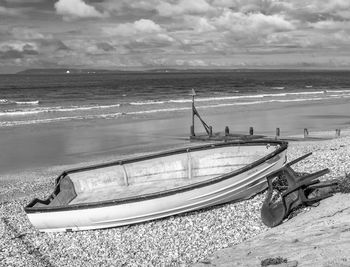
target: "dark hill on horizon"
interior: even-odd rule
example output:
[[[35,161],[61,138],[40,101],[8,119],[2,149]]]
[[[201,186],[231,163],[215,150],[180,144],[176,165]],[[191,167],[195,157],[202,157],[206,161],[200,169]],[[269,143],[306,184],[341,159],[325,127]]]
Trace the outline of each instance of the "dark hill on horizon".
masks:
[[[341,70],[319,69],[247,69],[186,69],[177,69],[173,68],[161,69],[134,70],[119,70],[97,69],[87,69],[65,68],[48,68],[46,69],[36,68],[34,69],[29,69],[22,71],[16,73],[16,74],[37,75],[52,75],[59,74],[57,75],[76,74],[87,74],[122,73],[165,73],[198,72],[335,72],[333,71],[346,72],[350,70]]]

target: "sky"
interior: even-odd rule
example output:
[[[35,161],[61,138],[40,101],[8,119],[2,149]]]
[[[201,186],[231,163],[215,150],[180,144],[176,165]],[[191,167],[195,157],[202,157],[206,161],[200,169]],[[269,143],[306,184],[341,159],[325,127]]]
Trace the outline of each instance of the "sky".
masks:
[[[80,68],[132,70],[139,69],[178,68],[182,69],[197,68],[221,69],[242,68],[309,68],[348,69],[350,65],[350,0],[344,0],[114,0],[0,0],[0,73],[12,73],[30,68]]]

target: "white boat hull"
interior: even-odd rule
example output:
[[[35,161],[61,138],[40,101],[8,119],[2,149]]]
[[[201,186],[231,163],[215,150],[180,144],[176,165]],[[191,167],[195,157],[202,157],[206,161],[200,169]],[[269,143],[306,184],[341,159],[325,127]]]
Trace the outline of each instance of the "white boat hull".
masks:
[[[41,231],[45,232],[68,231],[74,231],[114,227],[138,223],[161,218],[177,214],[200,209],[215,205],[232,201],[238,201],[249,198],[267,188],[265,177],[272,172],[282,167],[286,160],[286,149],[281,149],[278,154],[274,155],[267,160],[248,169],[244,169],[236,171],[222,179],[214,180],[210,183],[204,185],[198,184],[191,187],[180,188],[179,190],[172,190],[149,195],[129,199],[115,200],[107,202],[66,206],[52,209],[32,209],[27,206],[26,211],[29,219],[33,225]]]

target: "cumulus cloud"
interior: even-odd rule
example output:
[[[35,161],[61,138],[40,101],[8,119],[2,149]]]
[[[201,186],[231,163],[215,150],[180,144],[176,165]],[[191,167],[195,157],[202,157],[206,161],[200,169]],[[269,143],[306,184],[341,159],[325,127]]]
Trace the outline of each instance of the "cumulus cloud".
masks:
[[[35,44],[15,42],[16,43],[4,43],[0,45],[0,58],[5,59],[12,59],[23,58],[26,56],[31,56],[40,54],[38,52]]]
[[[155,23],[151,20],[145,19],[140,19],[142,20],[135,21],[133,25],[134,29],[140,32],[148,33],[159,32],[161,31],[161,27],[157,24]]]
[[[157,10],[161,16],[171,16],[185,14],[202,14],[212,10],[212,7],[204,0],[189,1],[185,0],[181,0],[177,3],[168,2],[164,1],[160,2],[156,7]]]
[[[13,38],[23,40],[39,39],[43,39],[52,38],[52,35],[45,34],[41,33],[35,29],[26,27],[15,27],[9,30],[9,31]]]
[[[216,30],[216,28],[208,19],[204,17],[192,16],[188,16],[186,19],[188,23],[193,29],[194,30],[199,33],[203,33],[212,31]]]
[[[310,23],[310,26],[316,29],[325,30],[337,30],[350,29],[350,21],[342,21],[326,20],[322,20],[324,21],[319,21],[315,23]]]
[[[238,12],[234,12],[226,10],[221,16],[214,20],[214,24],[223,29],[229,30],[234,33],[245,35],[246,34],[258,34],[269,33],[277,31],[286,31],[293,30],[295,27],[291,22],[286,20],[283,16],[277,14],[269,15],[265,15],[261,13],[250,13],[246,14]]]
[[[195,67],[205,67],[209,65],[204,61],[199,59],[187,60],[181,59],[179,59],[175,61],[175,64],[178,66]]]
[[[325,12],[337,12],[343,10],[349,9],[350,7],[350,2],[347,0],[326,0],[322,1],[314,0],[309,0],[305,2],[309,5],[307,5],[308,8],[316,12],[324,13]]]
[[[111,35],[117,35],[128,36],[140,34],[149,34],[158,33],[163,31],[162,27],[153,21],[148,19],[141,19],[131,23],[126,23],[120,24],[115,27],[112,26],[104,27],[103,30],[106,34]]]
[[[57,14],[62,15],[65,20],[71,20],[81,18],[99,18],[106,17],[108,13],[103,13],[99,11],[93,6],[87,4],[82,0],[60,0],[54,4]]]

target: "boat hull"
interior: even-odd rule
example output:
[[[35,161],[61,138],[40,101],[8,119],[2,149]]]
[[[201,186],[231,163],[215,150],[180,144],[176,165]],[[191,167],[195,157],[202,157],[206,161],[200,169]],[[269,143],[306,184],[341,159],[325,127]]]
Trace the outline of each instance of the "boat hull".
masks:
[[[28,218],[35,227],[44,232],[73,231],[108,228],[138,223],[196,210],[228,202],[244,200],[249,198],[267,188],[265,177],[272,172],[282,167],[286,161],[286,147],[280,147],[278,151],[263,161],[253,165],[249,168],[243,168],[229,174],[209,183],[193,185],[194,186],[180,189],[163,192],[142,197],[98,203],[67,206],[49,209],[33,209],[29,205],[25,208]]]

